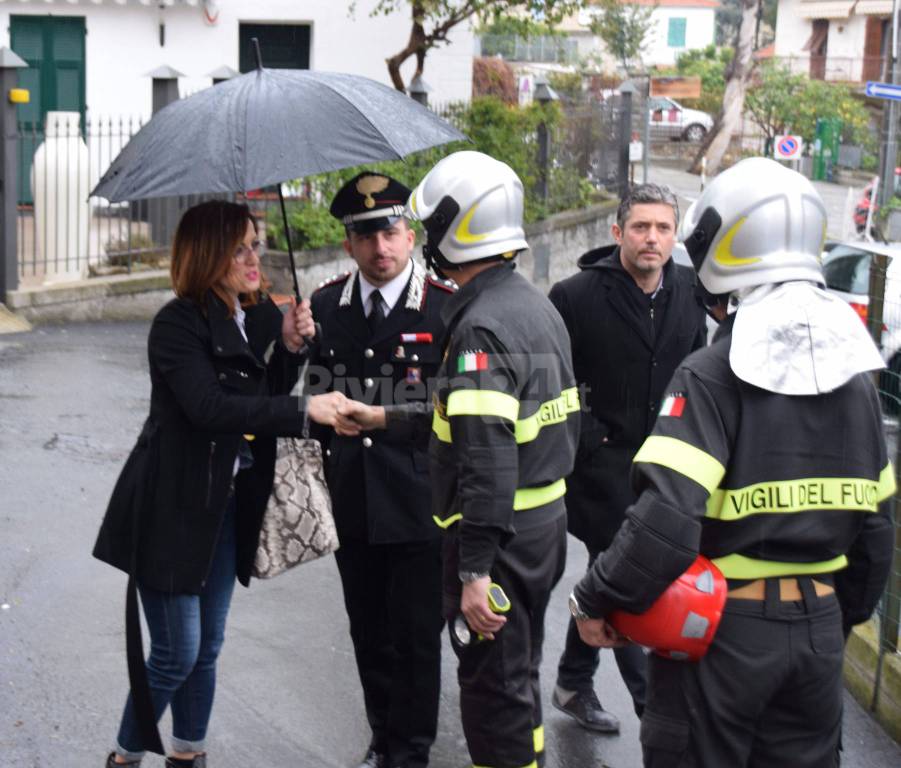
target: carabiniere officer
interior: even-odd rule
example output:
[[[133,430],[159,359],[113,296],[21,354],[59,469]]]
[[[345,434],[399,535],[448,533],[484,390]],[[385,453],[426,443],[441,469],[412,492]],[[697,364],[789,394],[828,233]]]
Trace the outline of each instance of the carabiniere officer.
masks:
[[[440,684],[441,586],[440,531],[431,519],[426,427],[420,436],[412,425],[408,431],[341,437],[331,432],[320,435],[327,450],[326,470],[340,541],[336,555],[372,739],[360,768],[420,768],[425,765],[436,734]],[[330,211],[346,228],[344,246],[358,268],[323,283],[311,297],[313,315],[323,329],[310,362],[309,391],[337,390],[354,399],[377,405],[428,401],[428,384],[441,361],[441,309],[454,292],[453,284],[433,278],[412,257],[416,235],[402,214],[411,190],[388,176],[365,171],[346,183],[333,200]]]

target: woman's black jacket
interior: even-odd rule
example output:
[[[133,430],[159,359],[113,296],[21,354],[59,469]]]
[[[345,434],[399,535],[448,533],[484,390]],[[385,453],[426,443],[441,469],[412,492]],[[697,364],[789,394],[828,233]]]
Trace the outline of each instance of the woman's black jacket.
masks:
[[[286,395],[297,379],[299,360],[281,345],[282,314],[268,298],[246,309],[246,343],[224,303],[210,291],[204,308],[188,299],[173,299],[157,313],[150,331],[148,350],[152,390],[149,419],[118,481],[95,544],[94,556],[129,573],[135,533],[138,528],[136,575],[139,584],[170,593],[199,594],[208,575],[233,477],[234,462],[242,435],[254,435],[249,443],[255,462],[234,478],[237,512],[237,574],[241,584],[248,585],[264,511],[274,478],[275,436],[301,434],[303,423],[303,399]]]

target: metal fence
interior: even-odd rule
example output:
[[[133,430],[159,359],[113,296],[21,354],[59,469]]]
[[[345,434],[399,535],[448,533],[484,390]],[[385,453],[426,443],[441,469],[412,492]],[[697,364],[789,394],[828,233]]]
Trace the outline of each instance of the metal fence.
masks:
[[[166,266],[173,232],[184,210],[199,202],[214,197],[245,200],[243,195],[192,195],[115,204],[89,194],[120,150],[143,125],[138,118],[106,118],[83,120],[78,113],[50,112],[43,124],[19,124],[17,138],[17,210],[16,233],[19,282],[22,287],[75,280],[90,276]],[[246,201],[263,221],[276,196],[263,190],[247,194]]]
[[[859,304],[852,304],[867,324],[871,335],[882,351],[888,367],[877,375],[877,383],[882,403],[890,458],[893,463],[899,487],[901,489],[901,440],[899,436],[899,418],[901,414],[901,347],[898,342],[901,331],[901,284],[891,268],[891,260],[888,256],[872,254],[862,249],[857,255],[852,251],[846,259],[840,252],[837,257],[847,260],[847,269],[841,268],[840,275],[846,275],[847,283],[848,293],[860,293],[862,299]],[[889,580],[876,614],[879,643],[879,651],[873,695],[873,709],[879,699],[885,656],[898,655],[901,636],[901,509],[901,491],[891,501],[895,549]]]
[[[833,82],[862,83],[868,80],[879,80],[885,77],[888,57],[879,55],[851,57],[826,54],[801,54],[795,55],[773,57],[776,61],[794,74],[807,74],[812,79],[824,80]]]
[[[17,202],[16,243],[19,284],[24,287],[167,265],[169,247],[178,221],[187,207],[214,196],[185,196],[117,204],[89,194],[127,141],[143,126],[140,118],[105,118],[85,120],[75,112],[50,112],[43,123],[19,124],[17,136]],[[650,108],[640,94],[598,93],[585,92],[578,98],[564,98],[561,102],[563,117],[554,128],[543,153],[541,129],[535,136],[521,137],[527,151],[535,156],[542,216],[584,204],[587,186],[620,195],[638,163],[629,161],[629,140],[644,142]],[[647,128],[650,145],[643,150],[654,158],[672,156],[678,147],[697,146],[671,140],[681,134]],[[234,199],[246,199],[265,226],[265,220],[277,197],[271,189],[240,195],[217,195]],[[432,105],[434,112],[459,125],[467,104]],[[303,197],[304,187],[285,186],[287,197]]]
[[[536,36],[527,38],[511,35],[482,35],[476,39],[476,56],[498,56],[509,61],[536,63],[552,63],[570,65],[578,62],[578,42],[570,38],[551,36]]]
[[[585,180],[597,189],[604,189],[614,194],[619,190],[618,170],[620,161],[623,130],[622,119],[623,101],[618,94],[604,99],[592,98],[588,95],[583,99],[561,101],[562,118],[549,133],[546,158],[542,154],[541,128],[533,135],[521,136],[522,141],[534,158],[537,180],[536,188],[527,192],[543,197],[543,209],[546,214],[565,210],[584,204],[579,185]],[[463,118],[468,104],[458,102],[454,103],[429,104],[433,111],[466,133],[467,127]],[[545,184],[545,191],[537,189],[540,184]],[[628,130],[624,138],[628,143]]]
[[[636,115],[634,110],[619,94],[603,100],[591,99],[564,105],[564,118],[555,132],[552,153],[552,162],[559,165],[571,167],[579,178],[588,179],[596,188],[618,193],[624,180],[620,175],[627,172],[626,158],[623,153],[629,140]]]

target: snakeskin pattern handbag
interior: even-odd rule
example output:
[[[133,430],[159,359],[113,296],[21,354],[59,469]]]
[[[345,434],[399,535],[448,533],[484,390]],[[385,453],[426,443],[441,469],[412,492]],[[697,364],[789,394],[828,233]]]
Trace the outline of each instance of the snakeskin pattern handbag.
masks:
[[[315,559],[335,551],[339,544],[325,477],[322,451],[319,441],[309,438],[308,418],[304,419],[303,438],[277,438],[275,468],[273,487],[264,514],[252,576],[262,579],[271,578],[301,563]]]

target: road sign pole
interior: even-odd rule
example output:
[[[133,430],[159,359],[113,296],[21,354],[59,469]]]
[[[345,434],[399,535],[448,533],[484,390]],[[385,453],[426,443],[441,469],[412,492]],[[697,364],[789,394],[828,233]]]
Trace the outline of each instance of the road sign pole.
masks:
[[[897,164],[897,140],[898,104],[896,99],[891,99],[888,105],[888,122],[884,156],[883,157],[883,171],[882,188],[880,197],[883,211],[894,193],[894,184],[895,168]],[[898,35],[898,0],[893,0],[892,18],[891,83],[896,86],[899,78]]]

